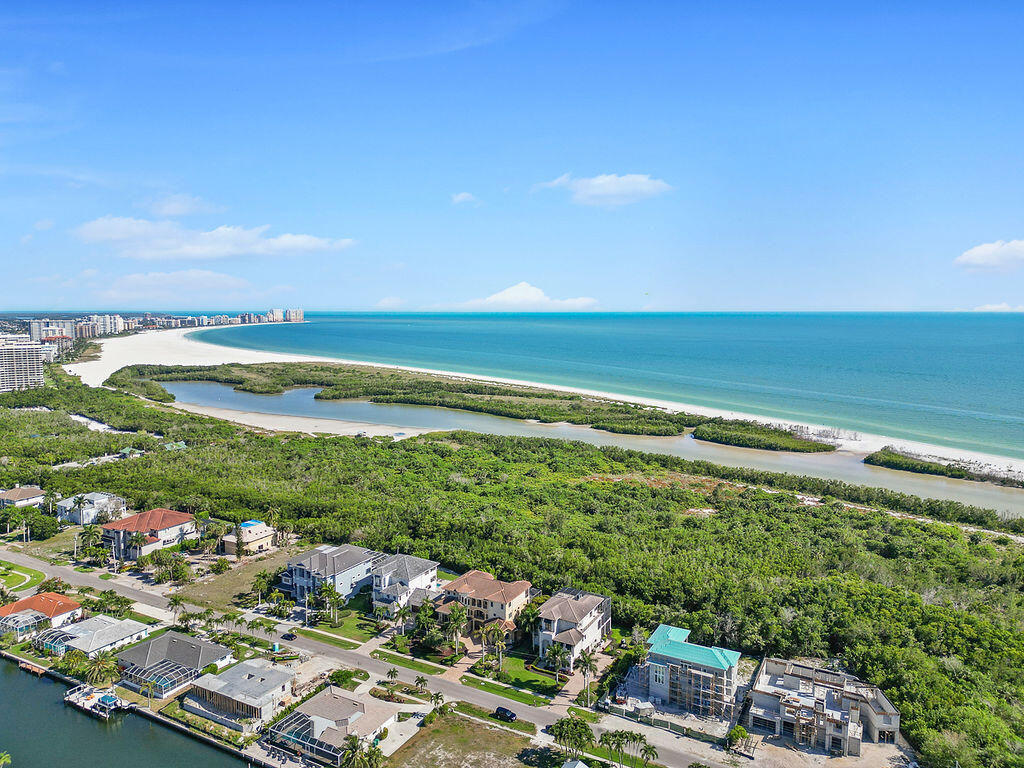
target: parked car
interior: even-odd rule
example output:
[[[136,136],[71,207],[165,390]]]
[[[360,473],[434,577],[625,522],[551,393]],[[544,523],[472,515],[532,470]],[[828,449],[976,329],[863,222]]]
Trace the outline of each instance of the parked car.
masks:
[[[287,632],[282,635],[282,639],[288,641],[293,641],[297,639],[297,635],[292,632]]]
[[[516,713],[504,707],[498,707],[493,714],[497,718],[506,722],[514,722],[518,719]]]

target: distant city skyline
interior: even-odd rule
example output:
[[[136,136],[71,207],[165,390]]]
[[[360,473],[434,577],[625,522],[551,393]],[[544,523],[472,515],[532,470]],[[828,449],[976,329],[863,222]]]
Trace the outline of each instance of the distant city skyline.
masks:
[[[938,310],[1024,311],[1024,101],[1020,96],[1022,6],[1009,3],[848,3],[588,4],[563,0],[305,5],[299,10],[263,3],[125,7],[119,4],[30,3],[16,0],[0,10],[0,258],[5,291],[0,311],[241,311],[268,306],[328,310],[469,311],[707,311]]]

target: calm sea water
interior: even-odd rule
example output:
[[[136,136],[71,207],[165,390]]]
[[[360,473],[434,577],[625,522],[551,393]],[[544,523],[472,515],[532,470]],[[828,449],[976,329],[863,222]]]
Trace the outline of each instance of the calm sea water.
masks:
[[[202,341],[236,347],[329,356],[514,378],[680,401],[1024,458],[1024,315],[967,313],[833,314],[462,314],[308,313],[306,324],[256,325],[196,332]]]
[[[13,768],[48,768],[78,766],[151,766],[155,768],[245,768],[245,762],[136,715],[119,715],[105,723],[63,704],[63,697],[67,687],[46,678],[38,679],[18,669],[13,663],[0,660],[0,752],[6,751],[11,754]]]

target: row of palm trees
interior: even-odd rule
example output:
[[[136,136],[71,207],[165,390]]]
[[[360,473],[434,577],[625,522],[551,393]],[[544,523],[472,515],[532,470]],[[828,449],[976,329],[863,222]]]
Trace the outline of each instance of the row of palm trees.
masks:
[[[645,768],[654,760],[658,759],[658,751],[654,746],[648,743],[644,735],[636,732],[624,730],[604,731],[596,742],[616,759],[617,765],[621,768],[627,761],[635,767],[639,762]],[[594,745],[595,741],[593,732],[588,724],[578,717],[570,716],[557,721],[550,728],[556,743],[568,757],[578,757]]]

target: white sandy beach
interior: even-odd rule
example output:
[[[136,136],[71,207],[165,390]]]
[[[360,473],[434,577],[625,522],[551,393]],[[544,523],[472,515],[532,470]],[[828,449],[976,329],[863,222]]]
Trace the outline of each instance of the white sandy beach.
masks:
[[[212,365],[228,363],[300,362],[333,362],[428,373],[463,379],[534,387],[663,408],[702,415],[752,420],[789,428],[799,428],[815,432],[836,432],[828,426],[775,419],[747,413],[712,408],[691,404],[513,379],[353,360],[233,348],[198,341],[188,335],[197,329],[185,328],[143,332],[135,335],[98,340],[103,350],[99,360],[65,365],[66,369],[90,386],[100,386],[110,374],[123,367],[136,364],[183,365]],[[916,455],[969,462],[988,471],[1024,473],[1024,460],[872,434],[842,432],[829,438],[842,450],[865,455],[889,444]],[[393,434],[393,428],[327,419],[263,414],[247,414],[248,421],[240,421],[239,412],[190,406],[187,410],[220,411],[235,414],[233,420],[264,428],[342,434]],[[333,428],[312,428],[308,421],[325,427],[332,421]],[[267,417],[262,424],[252,423],[256,416]],[[421,433],[426,430],[402,429],[406,434]],[[351,424],[349,429],[337,424]]]

